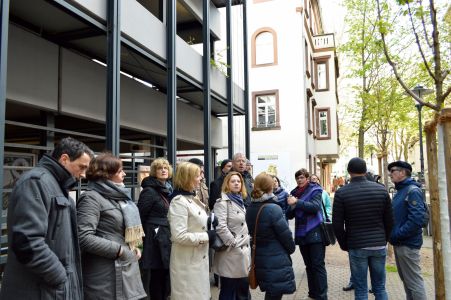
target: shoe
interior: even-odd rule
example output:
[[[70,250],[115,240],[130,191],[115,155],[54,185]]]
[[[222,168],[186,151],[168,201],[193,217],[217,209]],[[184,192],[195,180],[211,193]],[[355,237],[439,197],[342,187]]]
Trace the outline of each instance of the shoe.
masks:
[[[343,289],[343,291],[349,291],[354,289],[354,288],[353,284],[349,284],[341,289]]]
[[[370,289],[367,291],[371,294],[373,294],[373,290],[371,289]]]

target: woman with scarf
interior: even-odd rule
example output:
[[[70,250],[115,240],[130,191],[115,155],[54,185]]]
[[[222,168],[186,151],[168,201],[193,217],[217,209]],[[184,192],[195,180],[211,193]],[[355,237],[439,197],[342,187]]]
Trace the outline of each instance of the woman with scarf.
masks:
[[[168,219],[171,233],[172,247],[170,259],[171,300],[183,300],[187,299],[206,300],[210,300],[209,263],[208,256],[209,244],[214,241],[216,234],[214,230],[209,230],[210,226],[205,204],[200,201],[195,192],[196,187],[198,186],[202,177],[199,166],[195,164],[187,162],[182,162],[177,167],[174,180],[174,191],[171,195],[172,199],[169,206]]]
[[[137,206],[139,210],[145,234],[142,257],[140,261],[141,269],[143,273],[143,281],[145,289],[152,300],[166,300],[170,293],[170,288],[169,265],[171,246],[169,225],[167,217],[170,201],[169,195],[172,193],[172,187],[168,180],[172,177],[172,168],[169,162],[163,158],[157,158],[152,163],[150,167],[150,175],[142,180],[141,185],[143,189],[140,194]]]
[[[88,189],[81,196],[77,204],[77,216],[79,241],[82,252],[82,263],[84,299],[140,299],[146,296],[141,280],[138,261],[141,255],[138,246],[142,243],[143,231],[138,209],[134,203],[129,197],[123,182],[125,175],[121,160],[110,154],[101,154],[92,160],[86,174],[88,181]]]
[[[287,202],[289,194],[288,193],[285,189],[283,189],[280,183],[280,181],[278,177],[274,175],[270,175],[272,176],[274,185],[273,186],[273,192],[277,198],[277,202],[281,207],[284,214],[285,215],[288,208],[288,202]]]
[[[327,191],[323,189],[322,194],[322,201],[326,210],[325,212],[323,207],[322,211],[323,215],[323,219],[325,219],[325,214],[327,211],[327,215],[329,218],[329,220],[332,220],[332,211],[331,200],[329,195]],[[319,185],[322,189],[322,187],[320,183],[320,179],[318,175],[314,174],[310,175],[310,182]]]
[[[296,288],[294,273],[290,256],[295,250],[295,246],[290,229],[281,208],[277,202],[277,198],[273,193],[273,178],[269,175],[265,173],[261,173],[255,179],[251,205],[247,208],[246,220],[249,230],[250,236],[254,238],[254,233],[257,215],[260,209],[262,208],[258,221],[256,237],[256,248],[251,251],[255,251],[255,261],[254,261],[257,280],[260,287],[261,291],[266,292],[264,300],[280,300],[284,294],[291,294],[295,292]]]
[[[220,276],[220,289],[219,300],[249,299],[249,289],[248,276],[250,261],[250,253],[248,229],[245,220],[246,211],[243,200],[248,196],[244,184],[243,179],[240,173],[233,171],[228,173],[224,180],[221,190],[222,194],[221,198],[217,200],[214,206],[214,213],[218,220],[218,224],[216,228],[216,232],[218,236],[228,248],[225,250],[216,252],[214,257],[213,272]]]
[[[325,247],[320,225],[323,221],[322,210],[322,189],[319,185],[309,182],[309,173],[306,169],[302,168],[295,173],[295,178],[297,183],[297,187],[291,191],[291,195],[288,199],[289,206],[287,213],[289,219],[295,218],[295,243],[299,245],[306,269],[308,285],[308,297],[319,300],[323,300],[327,299],[327,273],[325,267]]]

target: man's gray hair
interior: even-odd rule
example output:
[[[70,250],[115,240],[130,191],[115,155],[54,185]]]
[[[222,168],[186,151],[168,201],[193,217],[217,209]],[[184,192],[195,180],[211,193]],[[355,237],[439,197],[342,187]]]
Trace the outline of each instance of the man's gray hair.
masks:
[[[242,158],[246,159],[246,156],[242,153],[235,153],[233,156],[233,161],[235,161],[239,158],[244,157]]]

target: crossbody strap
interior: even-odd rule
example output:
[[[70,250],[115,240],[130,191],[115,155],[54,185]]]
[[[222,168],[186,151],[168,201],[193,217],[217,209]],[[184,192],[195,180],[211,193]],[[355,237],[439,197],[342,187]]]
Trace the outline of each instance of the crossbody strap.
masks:
[[[261,213],[264,207],[268,205],[269,204],[263,204],[260,208],[257,214],[256,220],[254,228],[253,241],[252,249],[253,249],[252,253],[252,257],[251,259],[253,265],[255,261],[256,240],[257,230],[260,213]]]

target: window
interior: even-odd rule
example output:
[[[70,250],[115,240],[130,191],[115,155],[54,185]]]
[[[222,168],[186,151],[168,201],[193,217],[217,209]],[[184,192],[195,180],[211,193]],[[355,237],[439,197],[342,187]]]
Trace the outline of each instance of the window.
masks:
[[[268,66],[272,65],[276,65],[278,60],[277,55],[277,38],[276,34],[274,30],[270,28],[262,28],[254,33],[252,40],[253,41],[252,48],[252,67]]]
[[[313,133],[312,126],[312,112],[313,112],[312,108],[314,108],[313,102],[315,101],[312,97],[313,95],[309,87],[306,90],[307,104],[306,102],[307,114],[307,130],[309,134],[311,134]]]
[[[330,108],[318,108],[316,111],[316,129],[317,139],[320,140],[330,139],[331,132],[330,127]]]
[[[327,57],[321,57],[315,58],[315,67],[316,71],[315,73],[316,91],[328,91],[329,89],[329,60],[330,56],[325,56]]]
[[[280,129],[279,110],[279,104],[278,93],[277,89],[272,91],[265,91],[257,92],[253,93],[253,130],[276,129]]]

